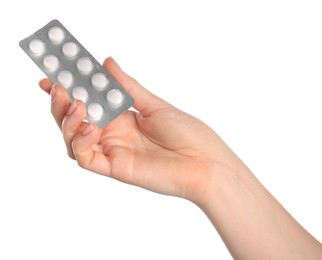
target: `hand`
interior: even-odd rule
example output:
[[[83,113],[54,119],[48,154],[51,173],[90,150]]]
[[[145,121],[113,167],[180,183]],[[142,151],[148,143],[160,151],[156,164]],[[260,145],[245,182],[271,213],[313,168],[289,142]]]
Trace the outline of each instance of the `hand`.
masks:
[[[268,257],[276,259],[313,259],[322,257],[322,248],[320,243],[298,224],[262,185],[242,162],[227,146],[214,131],[197,119],[179,110],[151,93],[122,71],[111,57],[104,62],[104,66],[135,100],[134,108],[139,112],[128,111],[102,129],[93,124],[83,121],[86,115],[85,105],[80,100],[69,105],[69,96],[64,88],[45,79],[40,82],[40,87],[52,96],[52,113],[63,134],[69,156],[77,161],[80,166],[91,171],[111,177],[124,182],[142,187],[159,193],[186,198],[197,204],[206,214],[217,229],[232,255],[235,259],[264,259]]]
[[[227,164],[231,165],[230,158],[236,159],[233,154],[212,129],[197,119],[181,111],[148,91],[132,78],[125,73],[121,69],[111,57],[104,62],[104,66],[135,100],[134,108],[139,112],[128,111],[102,129],[93,124],[83,121],[86,115],[86,110],[84,104],[78,100],[71,104],[66,90],[61,85],[53,84],[47,79],[40,81],[41,88],[51,94],[52,100],[51,110],[54,117],[63,134],[69,156],[77,161],[80,166],[91,171],[114,178],[123,182],[139,186],[159,193],[181,197],[196,201],[206,190],[206,184],[211,181],[214,165],[222,166]]]

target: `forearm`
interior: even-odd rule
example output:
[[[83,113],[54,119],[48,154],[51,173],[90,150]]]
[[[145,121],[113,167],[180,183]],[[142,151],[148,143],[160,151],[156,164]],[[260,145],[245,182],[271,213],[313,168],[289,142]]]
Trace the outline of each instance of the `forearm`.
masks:
[[[239,259],[322,259],[322,245],[303,228],[293,218],[263,186],[247,168],[243,165],[233,171],[224,169],[218,173],[218,168],[214,174],[214,181],[208,184],[210,188],[204,200],[199,203],[200,208],[204,211],[219,233],[233,257]]]

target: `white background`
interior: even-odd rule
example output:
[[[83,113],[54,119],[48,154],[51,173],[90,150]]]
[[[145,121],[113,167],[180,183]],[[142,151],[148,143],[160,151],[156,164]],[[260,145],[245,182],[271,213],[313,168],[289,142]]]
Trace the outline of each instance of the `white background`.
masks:
[[[230,255],[209,221],[197,207],[186,201],[153,193],[87,172],[67,157],[61,136],[49,111],[50,98],[38,88],[37,81],[43,77],[42,73],[19,47],[18,42],[55,18],[59,19],[100,62],[111,54],[126,71],[151,91],[184,110],[200,118],[217,131],[228,144],[245,162],[260,180],[299,222],[318,239],[322,240],[321,178],[322,170],[322,125],[321,121],[322,109],[321,95],[322,81],[322,1],[273,0],[269,1],[107,1],[16,1],[1,1],[0,7],[1,45],[1,65],[0,190],[0,259],[230,259]]]

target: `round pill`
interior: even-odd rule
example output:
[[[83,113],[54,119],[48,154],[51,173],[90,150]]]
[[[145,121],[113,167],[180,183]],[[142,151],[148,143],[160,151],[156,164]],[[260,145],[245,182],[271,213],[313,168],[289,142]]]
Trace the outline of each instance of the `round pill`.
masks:
[[[89,58],[84,57],[77,60],[77,68],[79,72],[84,74],[88,74],[92,71],[93,67],[93,64]]]
[[[57,69],[59,65],[59,62],[57,57],[53,55],[48,55],[44,57],[43,63],[46,68],[51,71],[53,71]]]
[[[109,91],[108,91],[106,95],[106,98],[109,103],[114,106],[118,106],[119,105],[123,102],[124,96],[119,89],[113,89]]]
[[[45,45],[41,40],[35,39],[30,42],[29,47],[31,52],[36,55],[40,55],[44,53],[45,49]]]
[[[64,70],[58,73],[58,80],[63,86],[67,88],[70,87],[73,81],[73,76],[71,72],[66,70]]]
[[[78,54],[79,50],[78,46],[73,42],[68,42],[64,44],[62,48],[63,54],[68,58],[72,58],[76,56]]]
[[[88,105],[87,110],[88,116],[90,120],[96,121],[100,119],[102,117],[103,113],[103,108],[100,104],[96,103],[92,103]]]
[[[91,80],[92,86],[97,90],[102,90],[107,86],[109,81],[108,80],[106,76],[102,73],[96,73],[92,76]]]
[[[84,87],[80,86],[76,87],[75,87],[72,92],[72,95],[74,99],[80,100],[85,103],[86,103],[86,100],[87,102],[89,96],[87,91]]]
[[[55,43],[59,43],[63,41],[64,37],[65,37],[64,32],[61,28],[57,27],[52,27],[48,32],[48,36],[51,41]]]

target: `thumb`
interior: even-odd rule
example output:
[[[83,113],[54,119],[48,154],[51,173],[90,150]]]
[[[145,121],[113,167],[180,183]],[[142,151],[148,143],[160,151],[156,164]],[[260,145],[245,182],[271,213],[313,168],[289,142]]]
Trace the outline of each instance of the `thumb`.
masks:
[[[103,65],[106,70],[110,73],[135,100],[133,107],[140,112],[143,116],[147,116],[156,111],[170,106],[170,104],[160,98],[156,96],[146,89],[139,84],[136,80],[125,73],[111,56],[105,60]]]
[[[102,153],[100,145],[98,145],[102,130],[92,123],[83,122],[83,123],[78,134],[76,134],[72,142],[72,146],[75,157],[79,166],[83,168],[100,174],[109,176],[110,172],[110,164],[108,158]]]

